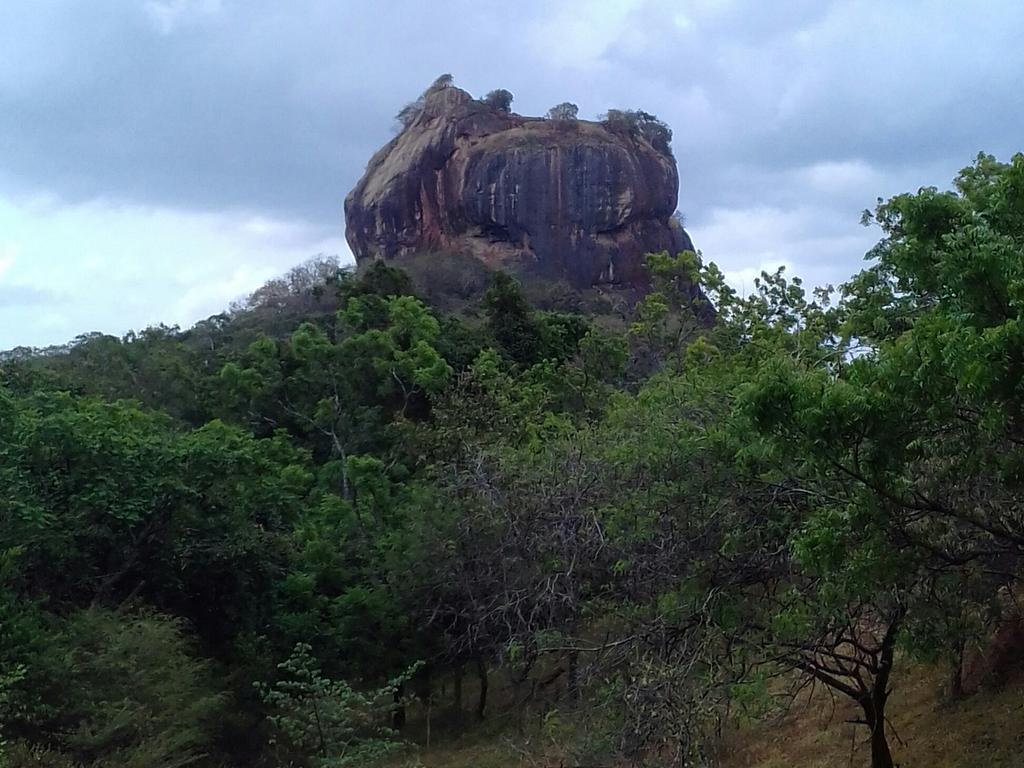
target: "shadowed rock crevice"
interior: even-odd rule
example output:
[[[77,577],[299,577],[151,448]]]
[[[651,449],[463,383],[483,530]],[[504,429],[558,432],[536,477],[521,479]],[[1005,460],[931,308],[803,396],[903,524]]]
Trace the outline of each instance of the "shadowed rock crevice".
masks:
[[[648,285],[642,258],[647,252],[693,250],[691,239],[672,216],[677,204],[678,178],[676,163],[666,142],[656,148],[640,130],[618,123],[528,118],[487,104],[452,86],[428,90],[418,112],[398,135],[371,158],[365,174],[345,200],[346,237],[357,260],[401,258],[415,253],[452,251],[472,254],[488,265],[565,281],[579,289],[602,285],[642,290]]]

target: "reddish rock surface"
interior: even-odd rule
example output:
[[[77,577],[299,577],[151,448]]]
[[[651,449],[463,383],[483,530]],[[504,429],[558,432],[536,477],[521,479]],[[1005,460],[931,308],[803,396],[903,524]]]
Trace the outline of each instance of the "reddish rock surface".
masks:
[[[396,137],[371,158],[365,174],[345,200],[346,236],[357,261],[375,258],[388,259],[432,251],[472,253],[490,266],[533,272],[552,279],[563,279],[578,289],[597,285],[645,287],[643,253],[693,249],[690,238],[672,216],[676,208],[678,184],[676,162],[667,146],[657,149],[639,131],[587,121],[558,121],[526,117],[494,108],[453,86],[427,92],[421,111]]]

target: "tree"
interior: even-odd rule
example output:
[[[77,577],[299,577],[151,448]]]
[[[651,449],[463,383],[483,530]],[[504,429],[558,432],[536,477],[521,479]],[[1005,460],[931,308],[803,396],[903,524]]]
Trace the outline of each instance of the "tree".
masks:
[[[428,94],[434,91],[442,90],[454,86],[454,78],[452,74],[448,73],[445,73],[438,76],[426,90],[424,94]]]
[[[762,409],[779,400],[787,406],[771,416],[797,422],[823,412],[803,404],[791,390],[781,398],[777,372],[794,371],[822,377],[845,352],[835,341],[836,317],[779,274],[762,276],[755,295],[741,300],[726,287],[711,264],[703,273],[707,287],[720,309],[720,324],[679,352],[679,364],[649,379],[635,398],[620,398],[609,415],[604,434],[583,455],[603,452],[601,484],[608,483],[609,502],[603,506],[604,546],[624,580],[610,583],[604,597],[631,619],[618,625],[621,635],[589,649],[599,654],[631,647],[630,656],[614,655],[619,668],[648,676],[655,670],[687,670],[683,678],[672,672],[676,731],[653,728],[652,697],[665,680],[637,687],[629,676],[621,680],[644,715],[645,726],[633,732],[688,745],[679,758],[699,755],[703,713],[724,709],[732,690],[754,683],[764,675],[790,675],[798,689],[812,679],[856,700],[872,736],[875,765],[892,766],[884,726],[896,642],[912,610],[917,617],[930,572],[927,552],[899,547],[882,508],[839,480],[809,489],[802,455],[768,449],[769,443],[751,439],[762,427]],[[661,711],[670,700],[655,696]]]
[[[145,612],[135,615],[92,609],[73,614],[57,641],[57,658],[65,662],[59,669],[49,669],[63,700],[55,722],[40,724],[42,729],[64,753],[96,765],[172,767],[201,760],[212,747],[225,716],[226,696],[215,687],[209,662],[195,656],[181,621]]]
[[[557,121],[573,121],[577,120],[578,108],[575,104],[568,102],[563,102],[552,107],[546,114],[547,119]]]
[[[575,699],[579,688],[575,654],[558,649],[579,632],[588,600],[610,574],[611,550],[603,550],[601,525],[592,512],[605,485],[595,482],[602,470],[581,447],[572,419],[560,413],[559,380],[572,375],[548,362],[537,364],[522,378],[511,375],[495,352],[487,350],[459,380],[455,388],[439,403],[431,443],[438,462],[430,483],[439,490],[439,508],[424,518],[420,536],[429,554],[420,559],[431,566],[421,579],[426,588],[423,601],[431,619],[446,635],[449,661],[455,666],[472,661],[485,687],[487,664],[500,660],[512,673],[518,714],[522,715],[544,682],[530,676],[542,655],[557,657]],[[487,701],[481,699],[478,711],[482,713]]]
[[[809,456],[817,480],[834,475],[883,507],[901,546],[912,546],[930,554],[934,567],[946,570],[974,566],[1007,583],[1015,580],[1024,541],[1024,511],[1020,507],[1021,419],[1024,403],[1016,383],[1024,361],[1024,342],[1019,331],[1021,307],[1017,294],[1023,284],[1024,217],[1019,214],[1024,156],[1018,155],[1005,165],[983,154],[956,179],[956,191],[942,192],[930,187],[880,203],[870,218],[880,224],[885,237],[872,252],[875,263],[844,286],[841,316],[846,343],[859,353],[828,377],[822,373],[787,376],[771,406],[801,390],[808,396],[800,405],[821,416],[784,425],[786,408],[775,411],[780,418],[763,419],[767,431],[780,443]]]
[[[411,126],[423,111],[424,102],[420,99],[409,103],[402,107],[395,116],[395,119],[403,129]]]
[[[322,495],[295,527],[296,557],[283,589],[282,637],[300,643],[318,636],[315,647],[329,671],[379,678],[407,665],[417,652],[433,647],[430,634],[414,623],[417,616],[405,576],[416,546],[409,532],[418,509],[424,504],[422,487],[414,479],[416,425],[431,416],[432,399],[444,389],[453,371],[436,348],[441,324],[419,300],[409,295],[381,296],[377,291],[403,287],[403,274],[384,266],[342,289],[343,306],[333,327],[325,329],[311,324],[301,326],[285,344],[262,341],[252,348],[247,359],[224,367],[224,380],[244,402],[255,420],[272,418],[309,446],[317,463],[317,482]]]
[[[842,288],[843,300],[826,335],[806,332],[813,324],[799,320],[793,331],[805,341],[818,338],[819,353],[762,362],[737,401],[749,431],[761,435],[759,455],[816,502],[790,543],[797,565],[815,579],[816,598],[797,615],[839,616],[840,605],[848,615],[845,631],[831,620],[806,637],[823,637],[829,650],[802,645],[798,667],[858,701],[872,732],[873,765],[892,765],[885,739],[884,708],[895,643],[952,661],[955,681],[965,638],[990,626],[999,590],[1012,589],[1019,575],[1022,521],[1019,473],[1018,430],[1023,405],[1014,382],[1024,356],[1016,291],[1024,282],[1020,256],[1024,241],[1024,217],[1019,215],[1024,156],[1003,165],[983,155],[959,176],[955,193],[928,188],[879,204],[874,215],[887,237],[871,252],[876,262]]]
[[[522,293],[519,283],[511,276],[504,272],[498,272],[494,276],[481,304],[487,316],[488,327],[493,337],[512,360],[524,365],[528,365],[539,360],[540,344],[539,332],[533,320],[532,310]]]
[[[308,458],[279,435],[263,440],[218,421],[183,435],[166,416],[147,412],[127,402],[113,403],[46,392],[21,399],[0,394],[1,438],[13,448],[0,454],[0,475],[12,493],[0,505],[6,513],[0,526],[0,550],[15,548],[19,553],[12,583],[27,600],[45,595],[54,606],[83,607],[90,605],[116,607],[139,597],[167,613],[187,617],[205,640],[224,645],[240,632],[265,623],[271,605],[262,599],[287,560],[284,541],[310,489],[311,477],[303,465]]]
[[[660,152],[667,153],[671,152],[670,146],[672,137],[672,131],[668,125],[654,115],[642,110],[620,110],[614,109],[609,111],[602,116],[602,120],[610,129],[633,133],[637,133],[645,139]]]
[[[401,747],[397,733],[388,726],[386,717],[392,708],[395,694],[416,669],[410,669],[381,688],[361,693],[342,680],[334,680],[323,675],[309,645],[299,643],[287,660],[278,665],[282,677],[272,685],[258,684],[257,688],[261,696],[274,712],[269,719],[286,742],[288,749],[276,751],[301,757],[310,756],[316,768],[345,768],[375,764]]]
[[[701,294],[698,285],[702,264],[699,256],[692,252],[683,252],[673,255],[665,252],[647,254],[645,258],[647,270],[651,277],[652,290],[637,303],[633,323],[630,328],[631,335],[642,342],[658,362],[673,365],[680,364],[687,344],[704,330],[709,303]]]
[[[292,268],[284,275],[267,282],[248,297],[243,308],[250,310],[295,308],[308,311],[314,308],[316,304],[328,291],[339,286],[346,270],[342,268],[336,256],[319,255]]]
[[[503,112],[510,112],[512,103],[514,98],[512,93],[505,89],[497,89],[491,91],[485,95],[482,101],[489,106]]]
[[[397,114],[395,118],[403,128],[408,128],[422,113],[428,97],[434,93],[454,86],[454,77],[450,74],[446,73],[437,77],[417,99],[404,106]]]

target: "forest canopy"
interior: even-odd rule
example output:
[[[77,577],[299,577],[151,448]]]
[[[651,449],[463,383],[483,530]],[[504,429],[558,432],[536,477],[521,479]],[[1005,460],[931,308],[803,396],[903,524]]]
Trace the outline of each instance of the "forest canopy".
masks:
[[[357,272],[320,258],[261,289],[250,300],[187,330],[159,326],[123,337],[84,335],[63,349],[8,354],[0,364],[0,728],[7,763],[28,766],[357,766],[390,759],[432,723],[456,733],[501,710],[521,733],[541,722],[574,761],[709,765],[722,722],[774,712],[813,683],[854,703],[875,768],[893,766],[888,718],[895,668],[920,660],[944,666],[953,698],[965,695],[964,659],[1013,615],[1024,550],[1024,154],[1004,163],[984,154],[958,175],[953,191],[925,188],[880,202],[864,219],[881,233],[866,268],[840,287],[809,290],[782,270],[763,274],[745,297],[696,252],[650,254],[651,290],[627,320],[533,307],[515,277],[495,272],[484,295],[447,312],[423,299],[408,273],[380,262]],[[665,146],[663,124],[647,113],[608,113]],[[713,326],[686,286],[695,282],[716,310]],[[491,97],[507,109],[512,94],[495,91]]]

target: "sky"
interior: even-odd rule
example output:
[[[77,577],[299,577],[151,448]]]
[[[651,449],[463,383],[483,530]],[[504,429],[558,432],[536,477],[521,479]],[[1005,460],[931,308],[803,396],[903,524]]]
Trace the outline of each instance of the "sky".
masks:
[[[762,270],[782,265],[809,284],[840,283],[858,270],[879,231],[859,226],[860,213],[880,198],[930,185],[943,187],[982,150],[1004,159],[1024,148],[1024,4],[1016,0],[978,2],[829,0],[430,0],[0,0],[0,348],[57,344],[91,330],[117,334],[162,322],[185,326],[209,316],[288,268],[320,253],[352,260],[344,239],[342,204],[372,153],[395,134],[395,113],[443,72],[476,96],[503,87],[515,94],[514,111],[537,115],[563,100],[578,103],[582,118],[613,108],[643,108],[670,123],[681,177],[679,203],[696,246],[742,290]]]

